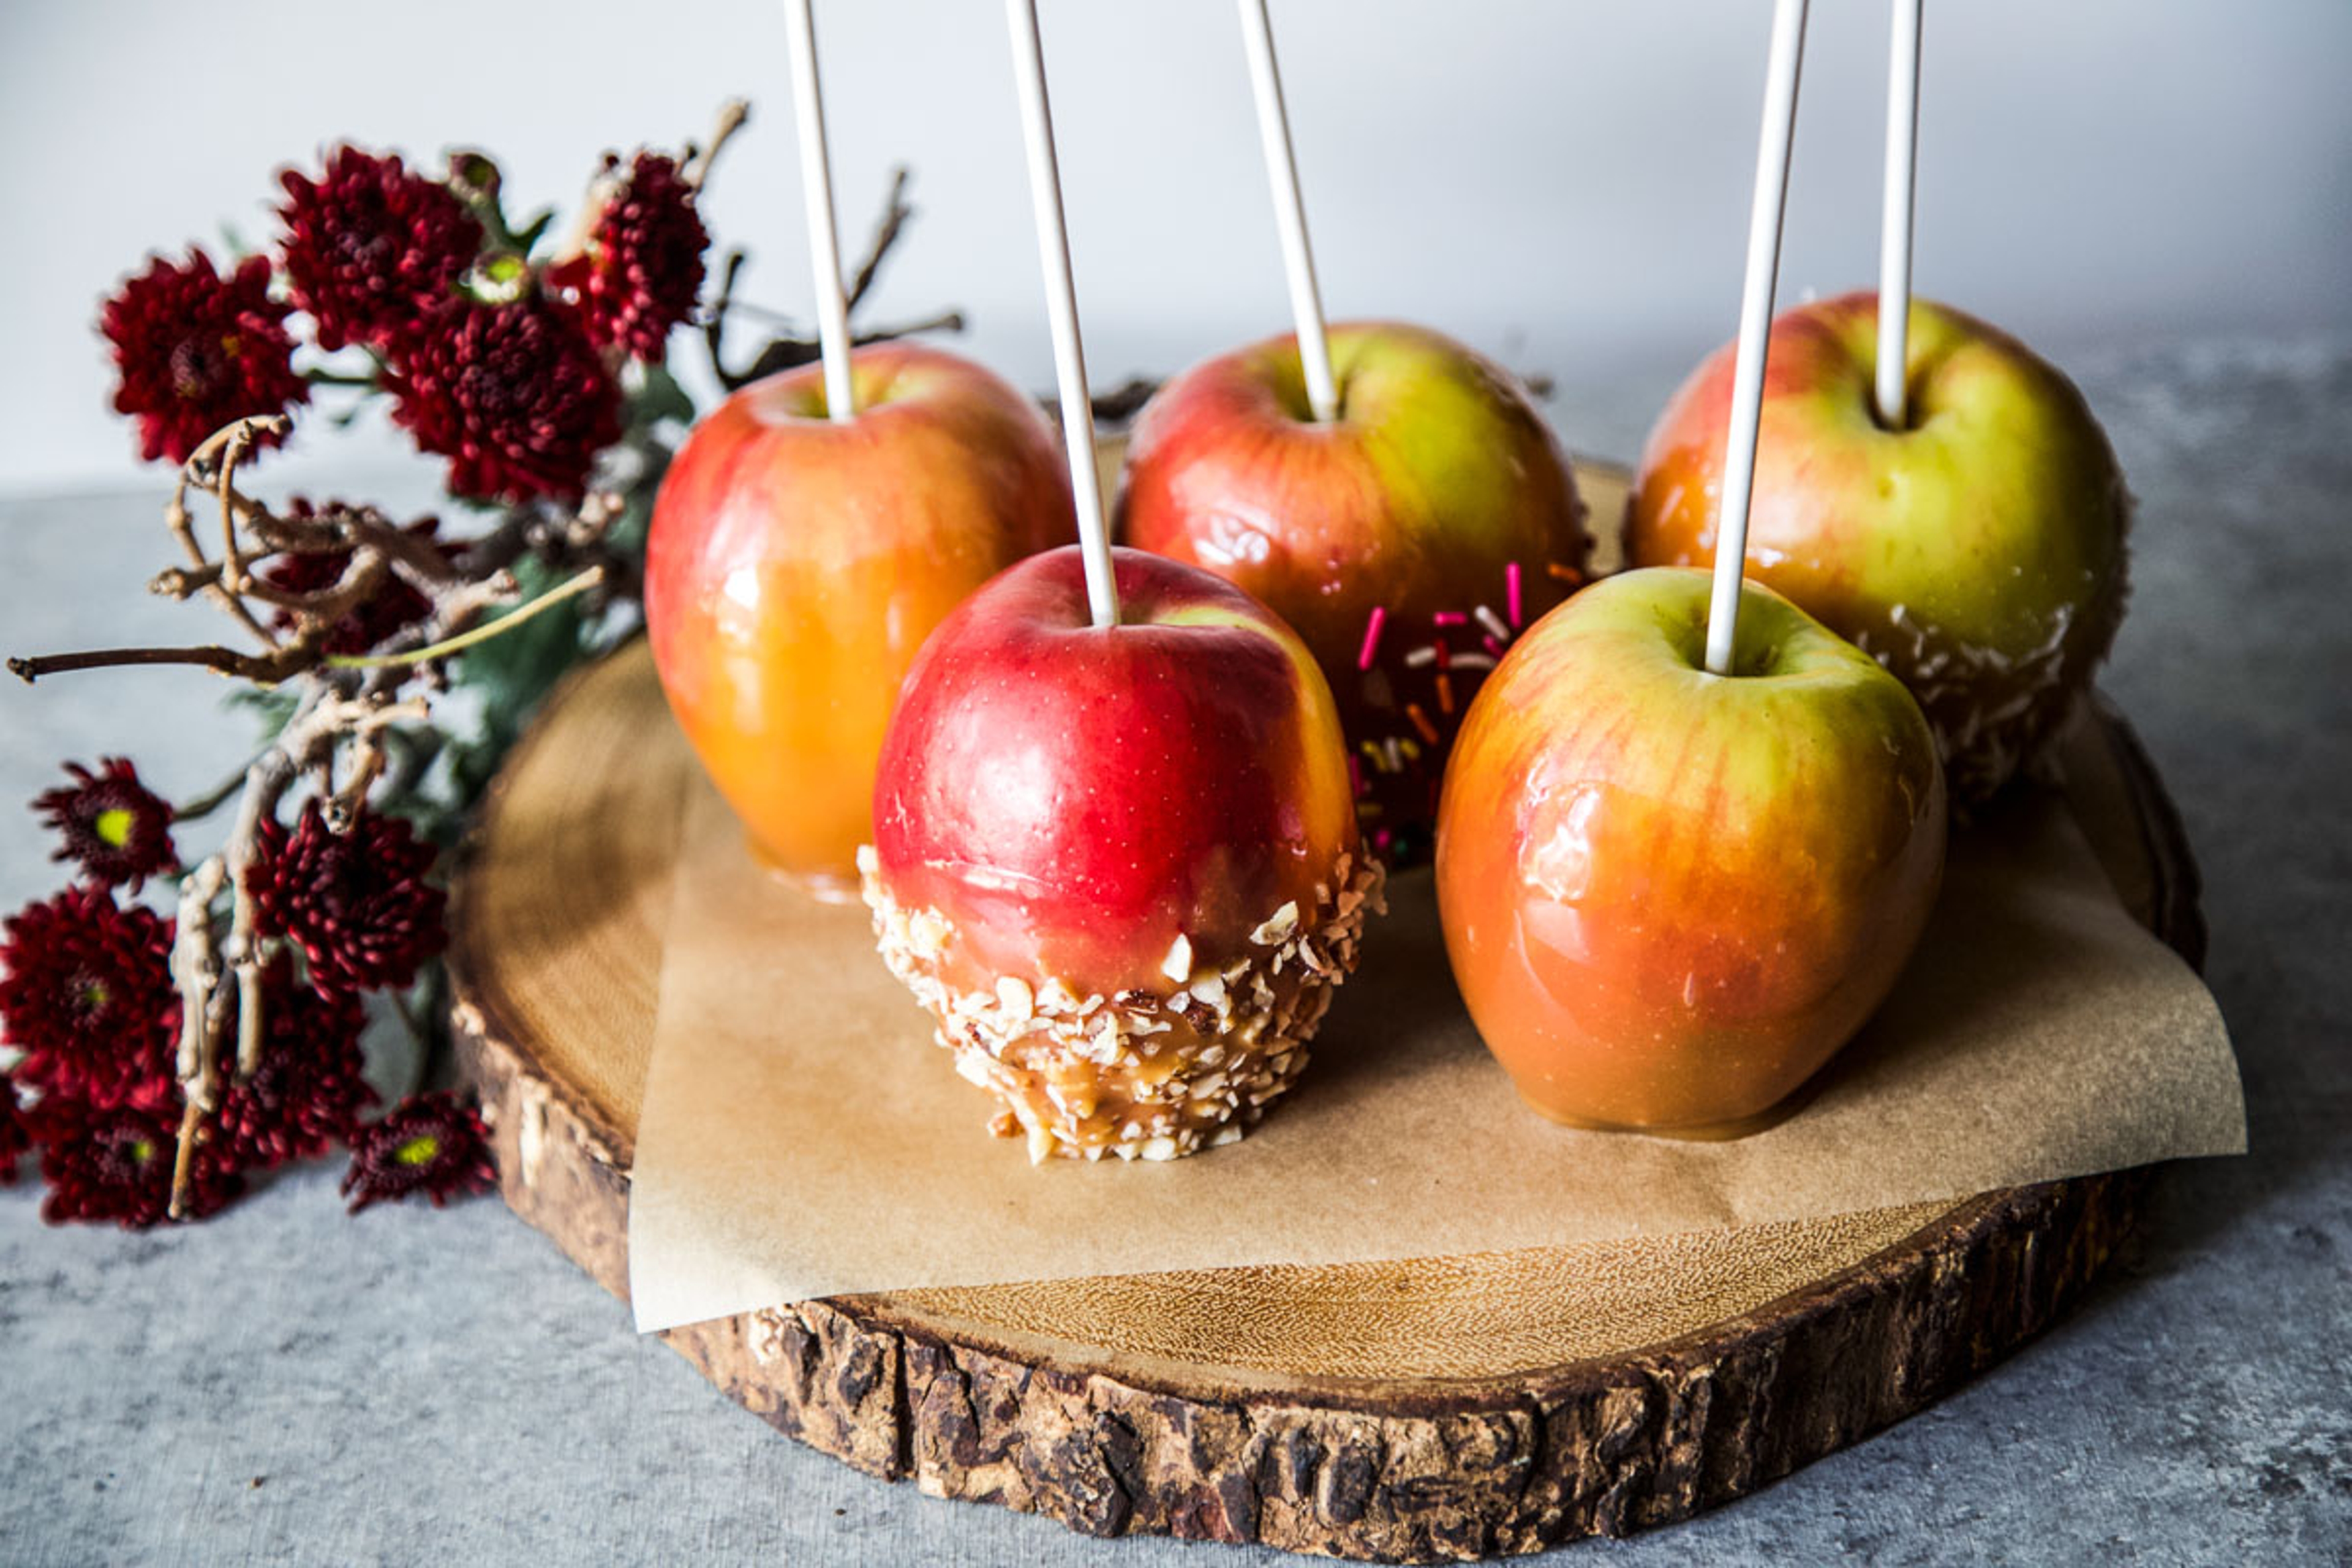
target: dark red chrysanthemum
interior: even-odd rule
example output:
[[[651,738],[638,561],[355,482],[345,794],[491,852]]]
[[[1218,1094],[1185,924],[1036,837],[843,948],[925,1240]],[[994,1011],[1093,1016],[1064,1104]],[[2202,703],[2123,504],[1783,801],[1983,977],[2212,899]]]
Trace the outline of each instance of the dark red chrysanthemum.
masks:
[[[19,1163],[33,1144],[25,1113],[16,1099],[13,1080],[0,1073],[0,1185],[13,1185],[17,1179]]]
[[[42,1216],[51,1224],[112,1221],[132,1230],[152,1226],[168,1216],[180,1119],[178,1100],[156,1106],[95,1107],[68,1096],[47,1095],[31,1112],[33,1130],[40,1147],[40,1173],[48,1191],[42,1206]],[[242,1177],[206,1143],[193,1151],[186,1218],[201,1218],[219,1210],[244,1190]]]
[[[520,503],[542,496],[572,502],[583,493],[596,453],[619,439],[619,387],[583,331],[577,312],[535,293],[501,304],[455,303],[438,311],[386,374],[386,384],[394,395],[394,418],[411,432],[420,449],[451,458],[449,487],[459,495]]]
[[[331,353],[354,342],[389,351],[408,341],[423,320],[449,298],[481,248],[482,226],[457,197],[438,183],[409,171],[397,154],[379,157],[346,145],[335,150],[318,181],[289,169],[280,178],[289,198],[278,213],[285,226],[283,258],[294,300],[315,318],[318,344]]]
[[[360,1042],[366,1016],[357,994],[320,991],[296,982],[289,963],[279,962],[266,973],[264,1045],[255,1074],[225,1089],[215,1127],[225,1158],[240,1169],[263,1172],[289,1161],[313,1158],[356,1132],[361,1110],[378,1098],[363,1078],[364,1061]]]
[[[205,251],[193,249],[184,266],[159,258],[103,305],[100,324],[120,374],[113,406],[138,420],[142,458],[182,463],[213,433],[239,417],[277,414],[308,401],[308,385],[292,367],[293,340],[282,324],[289,308],[269,298],[270,266],[265,258],[247,258],[224,279]],[[264,434],[259,444],[277,445],[278,435]]]
[[[437,1207],[450,1196],[487,1191],[497,1180],[488,1152],[487,1129],[478,1112],[446,1091],[410,1097],[352,1139],[352,1163],[340,1188],[354,1214],[379,1201],[397,1200],[422,1192]]]
[[[32,805],[65,840],[51,858],[77,862],[90,879],[103,885],[127,884],[135,892],[148,876],[169,872],[176,864],[176,851],[170,834],[173,808],[142,784],[132,763],[123,758],[105,758],[96,773],[76,763],[64,765],[76,783],[43,793]]]
[[[406,820],[362,810],[344,834],[331,831],[315,800],[307,803],[291,833],[273,821],[261,825],[257,852],[245,879],[263,931],[293,940],[306,953],[312,982],[325,989],[355,991],[408,984],[421,964],[439,952],[445,944],[444,893],[425,880],[436,855],[432,844],[417,839]]]
[[[693,312],[705,275],[704,254],[709,238],[695,207],[695,189],[680,177],[677,162],[664,155],[641,151],[604,209],[582,252],[550,269],[547,281],[580,306],[589,337],[600,347],[618,347],[637,359],[656,363],[663,358],[668,333]]]
[[[432,606],[426,597],[398,574],[386,574],[370,595],[335,621],[321,646],[329,656],[354,656],[367,654],[428,615]],[[312,595],[339,584],[353,556],[349,549],[279,554],[262,567],[259,575],[273,587],[288,593]],[[458,554],[459,547],[437,542],[438,519],[427,516],[406,526],[403,531],[436,548],[446,560]],[[319,511],[308,499],[297,497],[288,503],[288,515],[298,521],[315,517]],[[280,631],[291,631],[299,619],[291,610],[280,608],[273,615],[273,625]]]
[[[26,1055],[14,1070],[16,1079],[52,1097],[69,1097],[102,1108],[131,1102],[151,1107],[173,1093],[172,1064],[179,1006],[167,967],[173,924],[142,907],[120,908],[108,889],[83,885],[27,907],[7,921],[0,946],[0,1037]]]

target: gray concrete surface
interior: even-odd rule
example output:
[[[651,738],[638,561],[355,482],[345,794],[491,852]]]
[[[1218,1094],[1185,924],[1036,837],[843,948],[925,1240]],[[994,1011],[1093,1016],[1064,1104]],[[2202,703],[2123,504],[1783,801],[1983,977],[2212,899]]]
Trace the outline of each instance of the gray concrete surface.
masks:
[[[2284,1564],[2352,1562],[2352,1068],[2347,892],[2352,868],[2352,347],[2204,342],[2075,358],[2073,367],[2114,435],[2141,504],[2135,603],[2105,684],[2137,722],[2182,806],[2206,872],[2211,982],[2236,1036],[2249,1092],[2253,1154],[2173,1172],[2130,1253],[2081,1312],[1976,1384],[1914,1420],[1710,1517],[1631,1541],[1566,1548],[1570,1563]],[[210,1225],[149,1236],[42,1227],[32,1190],[0,1193],[0,1561],[28,1563],[698,1562],[1243,1564],[1276,1554],[1152,1541],[1085,1542],[1047,1522],[884,1486],[782,1439],[727,1403],[666,1349],[632,1337],[625,1311],[495,1202],[343,1217],[324,1169],[284,1179]],[[125,637],[210,637],[203,615],[142,601],[136,587],[161,560],[152,495],[0,503],[0,644],[16,652]],[[56,759],[126,749],[176,794],[209,784],[237,758],[236,729],[214,721],[202,677],[104,673],[0,693],[0,803],[47,785]],[[1659,366],[1652,385],[1564,388],[1560,425],[1590,449],[1629,451],[1675,367]],[[31,819],[0,815],[0,907],[44,892],[54,877]]]

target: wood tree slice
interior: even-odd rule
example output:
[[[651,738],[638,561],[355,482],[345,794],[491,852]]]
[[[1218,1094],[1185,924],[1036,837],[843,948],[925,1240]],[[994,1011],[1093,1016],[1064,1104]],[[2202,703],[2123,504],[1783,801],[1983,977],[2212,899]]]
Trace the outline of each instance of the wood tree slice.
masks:
[[[2147,1175],[2137,1171],[1887,1211],[1696,1235],[1394,1263],[1224,1269],[847,1297],[780,1306],[663,1336],[727,1394],[783,1431],[878,1477],[914,1479],[925,1491],[1045,1512],[1090,1534],[1157,1531],[1379,1561],[1474,1558],[1666,1522],[1738,1496],[1924,1406],[2047,1325],[2076,1298],[2132,1219]],[[628,1173],[649,1049],[680,802],[694,772],[640,643],[574,679],[513,757],[486,805],[455,893],[450,961],[461,1061],[491,1121],[503,1196],[609,1289],[625,1295]],[[2061,761],[2065,784],[2128,907],[2194,963],[2203,952],[2196,875],[2177,816],[2125,725],[2100,707],[2070,731]],[[1579,471],[1601,515],[1622,504],[1621,478]]]

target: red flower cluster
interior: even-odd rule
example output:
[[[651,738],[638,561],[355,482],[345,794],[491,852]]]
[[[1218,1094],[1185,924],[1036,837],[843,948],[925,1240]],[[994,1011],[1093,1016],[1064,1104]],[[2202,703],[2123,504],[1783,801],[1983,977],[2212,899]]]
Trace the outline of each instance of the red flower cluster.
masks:
[[[42,1206],[43,1218],[52,1224],[112,1220],[132,1230],[150,1227],[168,1216],[181,1111],[175,1095],[170,1104],[99,1107],[65,1096],[45,1095],[32,1114],[33,1131],[40,1148],[40,1170],[48,1191]],[[200,1143],[193,1152],[187,1218],[201,1218],[217,1211],[243,1192],[243,1175],[211,1145]]]
[[[379,647],[396,634],[427,616],[433,607],[424,595],[396,574],[384,580],[367,598],[346,613],[331,626],[321,647],[331,656],[364,655]],[[352,559],[351,550],[283,553],[261,567],[260,577],[283,593],[310,595],[331,588],[341,582]],[[455,556],[459,548],[437,542],[438,519],[425,516],[403,530],[415,539],[436,544],[445,556]],[[318,515],[318,510],[307,498],[296,497],[289,501],[286,511],[294,519],[307,520]],[[281,609],[273,616],[273,626],[281,632],[293,630],[299,618],[290,611]]]
[[[13,1073],[17,1082],[42,1091],[44,1107],[51,1098],[68,1098],[99,1107],[156,1106],[172,1091],[171,1068],[180,1005],[167,971],[173,925],[142,907],[121,908],[103,888],[78,886],[26,908],[6,921],[0,945],[0,1038],[24,1054]]]
[[[520,503],[543,496],[572,502],[583,496],[596,454],[620,438],[620,388],[586,334],[577,312],[535,292],[499,304],[452,303],[437,312],[384,377],[394,398],[394,419],[410,431],[420,449],[451,458],[449,486],[459,494]]]
[[[427,318],[453,295],[481,249],[482,226],[444,184],[410,172],[397,154],[377,157],[347,145],[336,150],[318,181],[289,169],[279,177],[289,199],[278,211],[285,226],[283,261],[293,299],[314,318],[318,346],[331,353],[353,342],[390,351],[413,339]]]
[[[169,973],[173,923],[92,880],[26,907],[0,928],[0,1043],[22,1057],[0,1080],[0,1185],[14,1180],[23,1153],[37,1147],[47,1193],[42,1212],[54,1222],[111,1220],[140,1228],[167,1217],[184,1101],[176,1069],[181,1000]],[[251,881],[263,927],[303,948],[308,978],[284,952],[263,973],[265,1028],[256,1071],[225,1079],[219,1110],[203,1121],[190,1155],[187,1217],[203,1217],[237,1196],[247,1175],[363,1139],[361,1113],[377,1098],[364,1077],[362,990],[405,984],[443,944],[442,894],[424,882],[435,854],[403,821],[363,814],[348,835],[331,834],[314,801],[289,832],[269,824]],[[487,1161],[478,1120],[454,1104],[427,1100],[363,1145],[353,1180],[368,1200],[423,1190],[440,1199],[477,1185]],[[109,855],[142,841],[108,812],[161,810],[127,763],[110,760],[100,775],[75,768],[77,786],[43,796],[39,805],[68,835],[93,834]],[[38,1097],[20,1107],[19,1087]]]
[[[296,983],[289,963],[280,961],[265,975],[266,1037],[260,1065],[251,1077],[226,1089],[215,1126],[225,1153],[243,1170],[268,1170],[289,1162],[317,1157],[336,1142],[348,1142],[358,1129],[361,1110],[378,1098],[363,1078],[364,1061],[360,1043],[365,1022],[363,1006],[355,994],[322,992]]]
[[[285,321],[294,306],[305,312],[320,351],[364,347],[376,357],[375,384],[395,395],[394,417],[424,451],[450,458],[450,488],[469,498],[520,504],[544,497],[570,503],[583,495],[597,453],[621,437],[621,389],[614,373],[624,356],[657,362],[669,332],[691,314],[703,279],[709,237],[675,159],[641,152],[616,181],[579,253],[550,266],[523,255],[539,230],[511,235],[499,213],[497,169],[478,154],[458,154],[446,181],[412,171],[401,156],[339,146],[318,174],[285,171],[278,260],[291,305],[270,299],[271,259],[251,257],[225,279],[200,251],[184,267],[160,260],[105,305],[102,321],[121,378],[116,406],[141,418],[144,456],[183,462],[202,440],[236,416],[279,411],[308,399]]]
[[[135,892],[148,876],[170,872],[178,861],[169,828],[174,815],[172,806],[142,785],[134,766],[123,758],[106,758],[96,773],[76,763],[65,764],[75,784],[45,792],[32,805],[65,840],[52,858],[78,863],[86,877],[102,886],[126,884]]]
[[[313,984],[334,992],[407,985],[422,963],[438,953],[446,943],[443,892],[424,880],[436,856],[432,844],[417,839],[406,821],[362,810],[345,834],[330,830],[315,799],[306,804],[292,832],[271,821],[260,827],[259,852],[247,872],[246,887],[255,900],[262,930],[294,941],[304,951]]]
[[[289,307],[269,299],[270,265],[264,258],[247,258],[224,279],[203,250],[192,250],[184,266],[159,258],[103,305],[100,324],[121,377],[113,406],[137,419],[143,459],[183,463],[211,434],[239,417],[277,414],[308,400],[308,385],[292,367],[293,341],[284,325]]]
[[[352,1140],[352,1162],[341,1187],[354,1215],[378,1201],[397,1200],[421,1192],[439,1207],[451,1196],[488,1191],[497,1179],[488,1153],[487,1129],[478,1112],[446,1091],[409,1098]]]
[[[704,278],[709,237],[695,207],[695,189],[681,177],[676,162],[665,155],[641,151],[604,208],[582,253],[549,268],[547,283],[578,304],[589,338],[600,347],[615,347],[640,360],[661,360],[668,333],[693,312]]]

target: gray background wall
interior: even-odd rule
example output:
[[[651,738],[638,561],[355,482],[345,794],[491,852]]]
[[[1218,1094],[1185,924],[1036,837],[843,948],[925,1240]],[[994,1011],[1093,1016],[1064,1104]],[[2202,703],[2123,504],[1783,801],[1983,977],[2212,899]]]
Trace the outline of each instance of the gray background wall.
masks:
[[[806,310],[780,5],[765,0],[538,3],[8,0],[0,8],[0,492],[120,484],[135,471],[93,326],[98,299],[152,249],[214,237],[222,219],[263,237],[275,169],[342,136],[427,157],[459,141],[495,150],[523,202],[570,202],[601,149],[697,133],[724,95],[749,95],[760,110],[706,204],[714,231],[755,251],[745,293],[783,311]],[[1662,0],[1655,4],[1277,0],[1276,10],[1311,216],[1333,312],[1417,317],[1562,384],[1557,416],[1572,447],[1622,451],[1678,369],[1731,331],[1769,6],[1761,0]],[[1939,0],[1927,8],[1918,286],[2011,327],[2055,355],[2131,336],[2250,329],[2285,335],[2352,331],[2352,5],[2340,0],[2125,4],[2125,0]],[[1085,317],[1097,383],[1181,363],[1283,325],[1284,300],[1232,5],[1224,0],[1045,0],[1045,16]],[[969,350],[1034,387],[1051,380],[1000,6],[992,0],[822,0],[819,19],[845,233],[861,240],[892,162],[914,164],[922,215],[877,300],[879,318],[966,307]],[[1868,283],[1874,274],[1886,14],[1879,0],[1816,0],[1801,108],[1782,298]],[[279,469],[382,468],[400,450],[383,430],[312,431]]]

